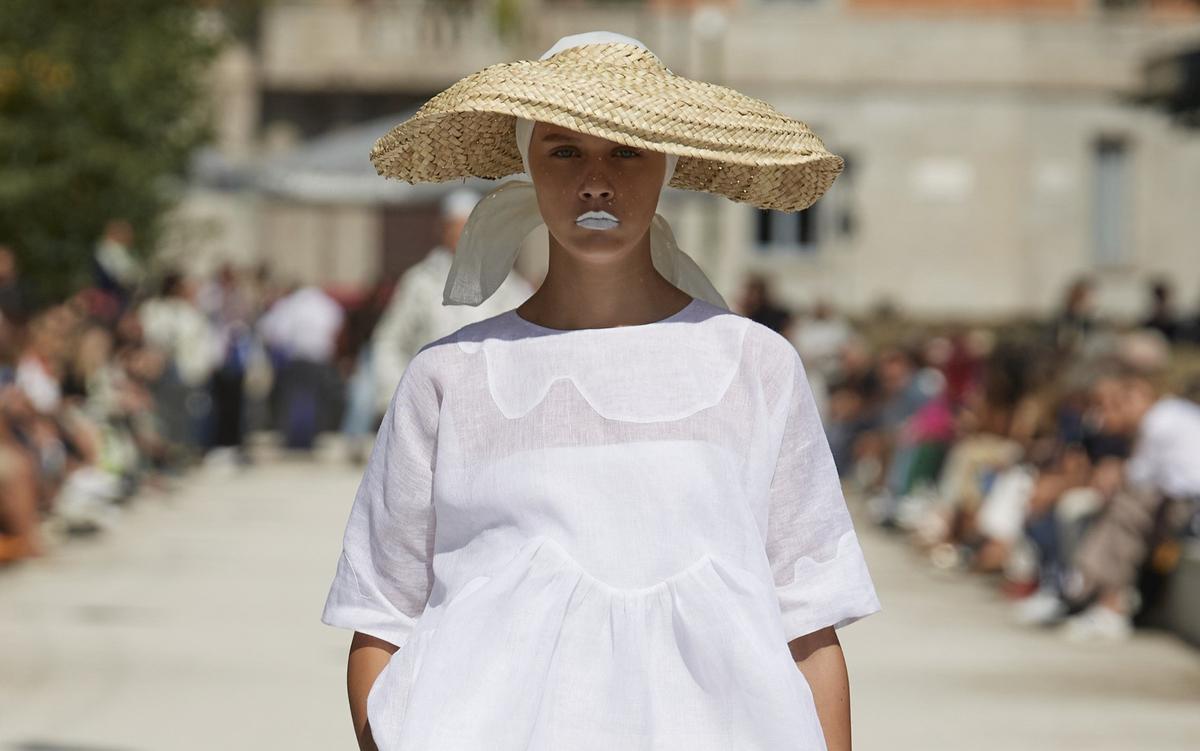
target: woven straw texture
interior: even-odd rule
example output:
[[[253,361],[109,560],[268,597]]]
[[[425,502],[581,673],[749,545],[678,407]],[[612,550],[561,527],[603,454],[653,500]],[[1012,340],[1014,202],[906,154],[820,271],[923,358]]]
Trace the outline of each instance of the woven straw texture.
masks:
[[[380,175],[409,182],[441,182],[471,176],[492,180],[524,171],[514,132],[516,117],[541,121],[634,147],[679,155],[670,187],[714,193],[762,208],[791,212],[807,208],[825,193],[844,167],[842,158],[829,152],[807,124],[784,115],[765,102],[729,88],[672,74],[650,51],[622,42],[571,47],[545,60],[498,63],[467,76],[427,101],[414,115],[377,140],[369,157]]]

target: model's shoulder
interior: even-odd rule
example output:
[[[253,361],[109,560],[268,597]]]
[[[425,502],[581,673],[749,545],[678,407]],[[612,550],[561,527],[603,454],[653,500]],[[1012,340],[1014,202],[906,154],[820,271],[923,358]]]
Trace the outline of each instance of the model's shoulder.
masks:
[[[804,366],[795,345],[784,335],[768,326],[736,313],[723,311],[727,317],[737,317],[742,323],[744,330],[742,334],[742,364],[755,374],[755,379],[769,403],[777,404],[789,397],[796,382],[797,375],[804,376]]]
[[[796,348],[790,340],[775,330],[744,315],[703,300],[698,300],[696,320],[703,324],[697,331],[717,332],[727,335],[718,338],[730,338],[730,347],[736,347],[742,367],[749,369],[758,375],[760,383],[768,390],[775,390],[779,384],[790,381],[797,367],[802,368]]]
[[[774,366],[792,368],[792,359],[797,357],[796,347],[784,335],[765,325],[743,315],[700,300],[706,317],[718,323],[736,328],[745,341],[746,356],[758,367],[769,367]]]
[[[488,338],[503,338],[512,325],[510,316],[511,312],[507,310],[463,325],[451,332],[429,342],[421,347],[413,359],[423,359],[425,367],[434,368],[452,366],[461,356],[475,351],[479,343]]]

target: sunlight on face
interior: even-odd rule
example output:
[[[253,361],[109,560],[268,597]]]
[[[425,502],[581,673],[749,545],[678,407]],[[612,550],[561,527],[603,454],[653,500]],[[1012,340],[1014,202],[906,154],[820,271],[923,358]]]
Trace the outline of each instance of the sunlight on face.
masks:
[[[540,212],[554,242],[571,254],[619,256],[631,251],[646,237],[656,211],[666,167],[666,154],[624,145],[543,122],[536,122],[532,132],[528,158]]]

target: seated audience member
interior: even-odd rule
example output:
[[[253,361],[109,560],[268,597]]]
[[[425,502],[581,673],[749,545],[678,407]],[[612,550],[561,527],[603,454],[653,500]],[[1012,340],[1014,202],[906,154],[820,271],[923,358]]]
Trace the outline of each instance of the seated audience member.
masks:
[[[1195,532],[1194,523],[1200,499],[1200,405],[1174,395],[1161,393],[1152,378],[1136,368],[1115,366],[1097,375],[1091,391],[1105,431],[1131,438],[1131,454],[1125,465],[1123,483],[1085,534],[1073,559],[1065,595],[1075,604],[1088,604],[1087,608],[1067,621],[1065,633],[1071,639],[1103,638],[1120,639],[1129,637],[1138,599],[1135,587],[1140,570],[1158,542]]]

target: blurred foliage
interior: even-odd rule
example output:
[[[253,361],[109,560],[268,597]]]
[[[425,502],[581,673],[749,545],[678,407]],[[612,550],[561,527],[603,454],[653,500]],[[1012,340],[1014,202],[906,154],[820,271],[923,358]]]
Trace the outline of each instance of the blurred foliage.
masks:
[[[59,299],[89,280],[91,253],[107,218],[129,218],[137,232],[134,251],[145,258],[160,235],[163,215],[177,201],[190,153],[211,136],[211,117],[206,90],[206,71],[224,44],[250,21],[245,2],[138,0],[86,4],[75,0],[5,0],[0,3],[0,159],[0,242],[15,248],[24,275],[41,299]]]
[[[506,41],[512,41],[519,36],[521,24],[521,0],[496,0],[492,9],[492,20],[494,28],[499,38]]]

